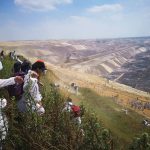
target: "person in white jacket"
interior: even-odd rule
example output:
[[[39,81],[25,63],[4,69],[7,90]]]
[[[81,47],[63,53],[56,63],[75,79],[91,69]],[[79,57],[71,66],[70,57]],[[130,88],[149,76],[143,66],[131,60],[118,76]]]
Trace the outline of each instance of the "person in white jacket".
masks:
[[[38,79],[41,75],[46,69],[44,62],[41,60],[40,60],[36,62],[32,65],[32,70],[29,70],[27,75],[25,75],[24,81],[24,85],[23,87],[24,93],[22,97],[18,102],[18,108],[20,112],[27,112],[28,110],[31,111],[36,112],[40,115],[41,115],[45,113],[45,110],[43,106],[42,105],[42,96],[39,91]]]

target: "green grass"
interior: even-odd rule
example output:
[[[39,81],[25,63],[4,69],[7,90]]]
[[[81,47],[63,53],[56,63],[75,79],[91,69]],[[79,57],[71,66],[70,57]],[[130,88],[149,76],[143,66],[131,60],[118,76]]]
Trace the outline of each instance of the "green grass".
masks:
[[[8,57],[10,56],[5,56],[4,60],[2,60],[3,68],[0,72],[0,78],[3,79],[8,78],[12,76],[12,69],[15,62],[15,61],[10,58]],[[24,60],[25,59],[21,56],[19,56],[20,60]]]
[[[95,112],[98,117],[106,128],[110,129],[116,140],[117,139],[118,139],[119,147],[119,149],[127,149],[127,145],[131,142],[132,142],[133,137],[134,137],[146,131],[150,133],[150,129],[143,126],[142,121],[144,117],[141,115],[131,110],[130,109],[128,115],[125,114],[125,112],[121,111],[122,107],[114,102],[113,102],[112,98],[108,97],[104,97],[100,96],[95,92],[91,90],[86,88],[83,88],[80,90],[81,94],[78,98],[83,102],[83,104],[94,112]]]

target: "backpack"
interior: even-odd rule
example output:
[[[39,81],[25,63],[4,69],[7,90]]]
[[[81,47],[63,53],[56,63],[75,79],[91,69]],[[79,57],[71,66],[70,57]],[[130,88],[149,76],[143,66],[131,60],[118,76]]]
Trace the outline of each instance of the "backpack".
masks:
[[[22,99],[21,98],[23,94],[23,87],[24,83],[20,84],[17,84],[11,85],[7,87],[8,91],[10,97],[15,96],[16,100]],[[19,73],[15,73],[14,76],[14,77],[17,76],[21,76],[24,80],[25,73],[23,72],[17,72]]]
[[[80,117],[80,107],[75,105],[73,105],[72,104],[71,109],[73,113],[74,117]]]

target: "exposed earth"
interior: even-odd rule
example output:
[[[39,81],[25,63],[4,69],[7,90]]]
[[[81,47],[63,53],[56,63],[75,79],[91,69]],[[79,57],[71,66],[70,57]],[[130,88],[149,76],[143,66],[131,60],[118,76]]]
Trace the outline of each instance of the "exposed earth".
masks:
[[[150,70],[149,66],[150,62],[150,37],[142,37],[140,38],[125,38],[115,39],[79,40],[57,40],[35,41],[18,41],[4,42],[0,42],[0,49],[5,49],[9,51],[15,50],[17,55],[18,54],[24,55],[29,58],[39,58],[44,60],[51,65],[65,69],[75,71],[75,72],[91,74],[98,76],[104,77],[108,79],[122,83],[144,91],[149,92],[150,88],[150,74],[149,76]]]

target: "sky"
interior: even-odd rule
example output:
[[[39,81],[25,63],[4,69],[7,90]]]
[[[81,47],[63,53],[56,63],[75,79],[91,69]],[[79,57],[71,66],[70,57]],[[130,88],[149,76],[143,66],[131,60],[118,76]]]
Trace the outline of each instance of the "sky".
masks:
[[[150,0],[0,0],[0,41],[21,40],[38,40],[61,39],[95,39],[108,38],[131,37],[150,36]]]

